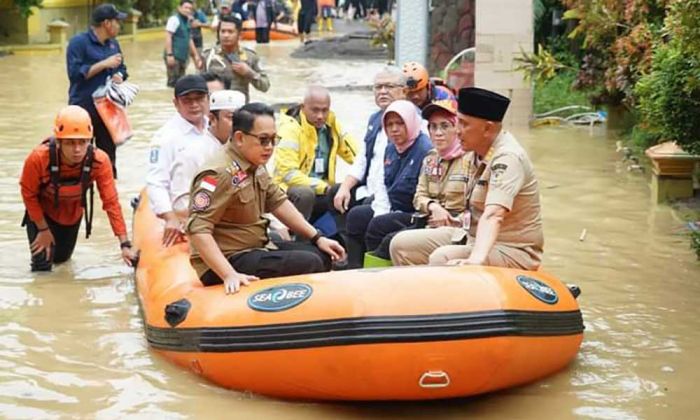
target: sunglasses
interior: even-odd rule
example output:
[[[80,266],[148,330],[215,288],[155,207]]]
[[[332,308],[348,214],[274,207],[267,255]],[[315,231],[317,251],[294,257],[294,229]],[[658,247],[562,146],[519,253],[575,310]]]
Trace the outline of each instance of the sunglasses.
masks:
[[[262,147],[266,147],[272,145],[273,147],[277,145],[282,138],[276,134],[272,136],[260,135],[244,131],[241,131],[245,134],[256,138]]]

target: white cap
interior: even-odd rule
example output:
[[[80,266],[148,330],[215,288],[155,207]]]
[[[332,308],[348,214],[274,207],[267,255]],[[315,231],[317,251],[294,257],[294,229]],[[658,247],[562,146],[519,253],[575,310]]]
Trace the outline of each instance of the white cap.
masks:
[[[245,105],[245,95],[239,91],[227,90],[222,90],[211,93],[210,98],[210,111],[223,110],[235,111]]]

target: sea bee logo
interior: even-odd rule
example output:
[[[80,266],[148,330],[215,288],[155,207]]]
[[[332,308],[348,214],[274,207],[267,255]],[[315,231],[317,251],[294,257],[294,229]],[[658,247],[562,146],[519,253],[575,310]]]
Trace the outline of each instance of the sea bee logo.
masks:
[[[254,310],[266,312],[274,312],[286,310],[295,307],[302,303],[310,297],[313,290],[309,285],[301,283],[289,284],[268,288],[251,295],[248,299],[248,306]]]
[[[555,290],[548,285],[541,281],[527,276],[520,275],[515,278],[523,288],[536,298],[541,301],[548,304],[556,304],[558,301],[558,296]]]

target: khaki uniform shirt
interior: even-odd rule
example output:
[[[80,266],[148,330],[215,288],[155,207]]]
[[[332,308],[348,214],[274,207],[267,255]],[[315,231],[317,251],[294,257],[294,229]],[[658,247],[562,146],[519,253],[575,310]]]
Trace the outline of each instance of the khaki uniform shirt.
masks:
[[[505,245],[523,249],[540,262],[544,244],[538,183],[534,173],[532,164],[524,149],[510,133],[503,131],[495,140],[490,151],[481,163],[474,162],[472,170],[474,174],[478,171],[479,164],[486,164],[485,169],[475,187],[469,201],[471,214],[470,236],[474,238],[477,231],[478,221],[484,211],[485,206],[493,204],[499,205],[509,210],[503,220],[496,242]]]
[[[415,209],[424,214],[429,214],[428,205],[432,202],[437,202],[453,216],[458,216],[464,212],[465,206],[465,192],[467,187],[473,152],[469,152],[458,158],[449,161],[441,160],[437,152],[433,148],[424,159],[413,202]]]
[[[268,220],[262,214],[274,211],[287,199],[286,194],[272,180],[264,166],[254,167],[237,152],[230,141],[224,148],[224,153],[219,154],[207,162],[194,178],[190,195],[190,215],[186,228],[187,235],[207,233],[213,236],[224,256],[228,257],[236,253],[253,249],[259,249],[272,246],[267,235]],[[196,250],[191,249],[191,263],[200,277],[209,269]]]
[[[255,52],[247,48],[239,48],[237,55],[240,61],[246,63],[257,74],[257,78],[249,78],[241,76],[233,72],[231,66],[231,62],[219,46],[203,50],[204,64],[204,71],[211,71],[218,72],[231,81],[231,85],[230,89],[239,91],[245,94],[246,98],[246,103],[249,99],[249,85],[251,84],[259,91],[266,92],[270,86],[268,75],[260,68],[260,62],[259,58]]]

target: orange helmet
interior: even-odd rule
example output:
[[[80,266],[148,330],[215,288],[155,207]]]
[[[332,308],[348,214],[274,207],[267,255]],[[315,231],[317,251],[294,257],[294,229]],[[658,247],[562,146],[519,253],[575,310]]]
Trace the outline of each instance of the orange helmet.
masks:
[[[75,105],[69,105],[60,110],[56,117],[54,125],[54,135],[56,139],[73,138],[86,138],[91,139],[93,136],[93,127],[88,112],[79,106]]]
[[[406,85],[409,91],[415,91],[420,90],[428,86],[429,76],[428,72],[425,67],[420,64],[416,62],[408,62],[404,64],[402,71],[407,80],[406,81]]]

